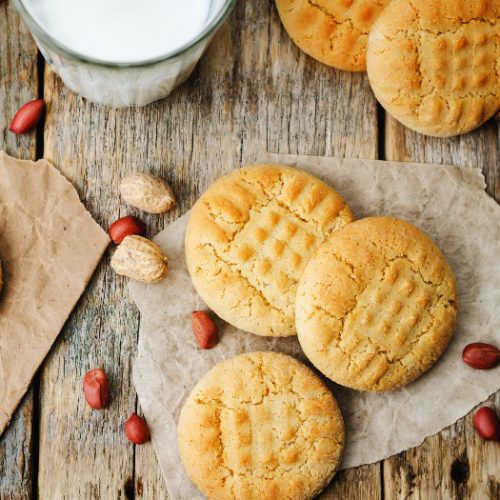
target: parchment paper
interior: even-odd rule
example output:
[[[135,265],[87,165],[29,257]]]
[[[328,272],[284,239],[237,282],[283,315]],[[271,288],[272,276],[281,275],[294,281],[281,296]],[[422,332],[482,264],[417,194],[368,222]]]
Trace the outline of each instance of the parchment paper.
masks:
[[[386,214],[407,220],[427,231],[443,250],[457,276],[461,309],[459,323],[454,339],[438,364],[418,381],[397,392],[374,394],[356,392],[331,384],[343,412],[347,428],[347,441],[343,469],[374,462],[414,446],[453,423],[500,388],[498,368],[493,372],[475,371],[462,363],[461,351],[469,342],[480,341],[500,344],[500,207],[484,192],[485,182],[480,170],[447,166],[292,156],[272,156],[266,159],[300,167],[320,177],[339,191],[346,199],[358,217]],[[183,244],[184,232],[190,214],[186,214],[157,236],[157,240],[170,259],[170,275],[163,283],[151,286],[131,284],[131,293],[142,313],[138,355],[134,368],[134,379],[141,405],[151,429],[153,442],[171,497],[177,499],[203,498],[185,474],[177,453],[176,438],[176,422],[184,400],[196,382],[217,362],[243,352],[259,350],[278,350],[305,360],[296,339],[268,339],[241,332],[221,323],[223,334],[221,344],[211,351],[200,351],[196,346],[191,329],[190,312],[205,307],[194,290],[185,265]]]
[[[0,436],[6,427],[16,407],[26,391],[33,376],[46,355],[88,282],[109,242],[107,235],[92,218],[80,201],[74,188],[49,162],[42,160],[35,162],[17,160],[0,151],[0,259],[3,270],[4,285],[0,297]]]

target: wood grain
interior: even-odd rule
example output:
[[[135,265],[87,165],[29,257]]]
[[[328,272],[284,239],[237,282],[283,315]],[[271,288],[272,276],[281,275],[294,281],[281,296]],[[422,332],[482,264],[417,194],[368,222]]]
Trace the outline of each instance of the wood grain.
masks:
[[[139,109],[114,110],[93,105],[69,92],[49,69],[45,71],[44,87],[48,110],[44,139],[45,157],[55,163],[74,184],[87,207],[103,227],[127,212],[142,216],[152,236],[189,209],[196,198],[217,177],[235,167],[258,160],[262,151],[376,159],[379,149],[376,103],[364,75],[337,72],[301,54],[282,29],[272,0],[238,1],[230,21],[222,28],[191,79],[164,101]],[[39,443],[33,433],[33,390],[29,392],[0,443],[0,499],[32,498],[66,499],[167,498],[166,488],[151,444],[135,448],[123,438],[122,424],[131,412],[140,410],[131,380],[131,368],[136,348],[140,318],[128,295],[127,282],[109,270],[109,251],[42,368],[40,378]],[[423,445],[376,464],[341,472],[322,495],[322,499],[422,499],[447,498],[498,499],[500,451],[494,443],[485,443],[474,434],[471,414],[438,435],[428,438]],[[478,131],[460,138],[441,140],[415,135],[387,116],[383,148],[386,159],[444,163],[482,167],[488,183],[488,192],[500,201],[500,143],[498,125],[494,120]],[[21,104],[37,95],[36,49],[8,2],[0,3],[0,145],[10,153],[25,158],[36,158],[35,136],[16,137],[6,131],[10,118]],[[122,176],[138,170],[160,174],[172,184],[180,203],[167,217],[144,216],[120,203],[117,187]],[[81,386],[82,376],[88,369],[103,366],[111,379],[113,403],[105,412],[91,411],[84,402]],[[38,491],[33,455],[39,445]],[[489,402],[500,407],[499,394]]]
[[[240,2],[230,20],[220,32],[191,80],[166,100],[144,108],[115,111],[90,105],[69,93],[52,73],[47,74],[45,85],[49,109],[45,139],[46,157],[55,163],[75,185],[90,211],[104,225],[126,211],[117,199],[117,187],[121,177],[134,170],[146,170],[162,175],[172,183],[180,204],[170,218],[175,218],[186,211],[197,197],[215,178],[241,164],[258,160],[261,151],[375,158],[377,151],[377,126],[374,101],[363,75],[342,74],[318,64],[300,53],[282,31],[272,0],[260,0],[255,2]],[[40,495],[55,492],[63,498],[73,498],[95,493],[106,499],[114,490],[130,496],[133,451],[121,438],[120,420],[133,409],[135,395],[130,383],[130,355],[135,349],[138,323],[134,307],[129,303],[123,281],[112,275],[105,261],[44,367],[41,386]],[[110,371],[120,398],[105,415],[86,412],[80,388],[82,374],[87,368],[102,364]],[[147,498],[164,496],[165,487],[150,445],[135,449],[135,496]],[[331,498],[348,491],[351,478],[363,477],[363,482],[357,480],[356,491],[380,491],[380,468],[376,465],[343,474],[343,481],[334,483]],[[169,221],[164,218],[148,217],[151,233],[158,231]]]
[[[36,133],[19,137],[7,130],[12,118],[20,106],[29,100],[37,97],[38,88],[37,81],[37,50],[27,31],[20,23],[17,15],[9,3],[0,3],[0,148],[12,155],[27,159],[36,159]],[[34,391],[30,388],[14,415],[9,426],[0,439],[0,499],[28,499],[33,495],[35,462],[33,451],[34,446],[33,419]]]
[[[339,72],[322,65],[307,57],[298,50],[283,30],[272,1],[261,0],[252,2],[239,2],[229,21],[217,35],[193,77],[165,101],[154,106],[164,119],[154,128],[164,127],[159,137],[150,135],[146,124],[145,132],[152,150],[163,155],[177,186],[181,213],[185,212],[204,189],[223,173],[241,165],[258,161],[261,152],[289,153],[366,158],[376,158],[378,152],[376,105],[365,76]],[[368,498],[376,500],[380,495],[380,468],[377,464],[342,473],[324,494],[324,498]],[[136,452],[137,493],[163,491],[162,481],[148,451],[139,448]]]
[[[130,380],[131,364],[137,338],[138,314],[136,308],[127,300],[126,281],[114,275],[109,266],[108,252],[44,364],[41,373],[40,395],[39,494],[41,498],[126,498],[128,492],[133,490],[133,446],[127,442],[122,431],[123,423],[135,407],[135,396]],[[50,70],[45,73],[45,97],[48,109],[45,132],[45,157],[54,163],[76,188],[89,211],[104,228],[119,215],[120,205],[117,193],[117,186],[122,172],[130,171],[130,165],[119,161],[119,153],[123,154],[129,141],[119,136],[122,130],[119,124],[133,122],[133,111],[113,112],[104,108],[94,107],[66,90]],[[85,402],[82,389],[82,379],[86,370],[103,367],[110,378],[113,404],[106,411],[92,411]]]
[[[421,446],[399,454],[383,462],[383,486],[386,500],[403,498],[408,499],[467,499],[482,500],[499,498],[500,486],[500,449],[498,444],[484,441],[477,436],[473,426],[471,413],[441,433],[427,438]],[[445,140],[421,136],[405,128],[388,115],[386,121],[385,152],[387,160],[452,164],[460,166],[470,166],[482,169],[488,184],[488,193],[500,202],[500,164],[499,160],[500,142],[498,138],[498,123],[492,120],[480,129],[468,135]],[[500,392],[486,403],[499,409]]]
[[[343,500],[350,499],[355,500],[359,499],[380,500],[382,496],[381,477],[379,464],[372,464],[342,471],[335,477],[331,485],[320,495],[318,500]]]

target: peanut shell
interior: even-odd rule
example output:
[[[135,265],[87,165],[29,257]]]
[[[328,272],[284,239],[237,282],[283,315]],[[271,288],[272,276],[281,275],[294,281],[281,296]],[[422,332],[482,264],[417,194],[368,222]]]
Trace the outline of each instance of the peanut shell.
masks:
[[[137,173],[123,179],[120,185],[120,192],[123,199],[127,204],[146,212],[157,214],[166,212],[172,209],[176,202],[173,192],[169,185],[161,178],[148,173]]]
[[[118,247],[111,260],[111,265],[116,273],[130,278],[139,281],[147,283],[156,283],[164,279],[168,272],[168,262],[160,247],[155,243],[141,236],[135,235],[131,235],[126,237]]]

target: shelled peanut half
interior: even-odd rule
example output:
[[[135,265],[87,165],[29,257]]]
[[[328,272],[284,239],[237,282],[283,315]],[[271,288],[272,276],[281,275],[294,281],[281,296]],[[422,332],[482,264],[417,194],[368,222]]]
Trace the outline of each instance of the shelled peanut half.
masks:
[[[161,248],[155,243],[145,237],[146,225],[138,218],[132,215],[127,215],[112,223],[109,228],[109,234],[112,240],[118,247],[111,260],[111,265],[116,273],[138,281],[153,284],[161,281],[168,275],[168,261]],[[171,187],[161,178],[148,173],[137,173],[123,179],[120,185],[120,191],[122,199],[131,206],[149,213],[158,214],[164,213],[172,209],[176,203]]]
[[[477,342],[468,345],[463,349],[462,358],[465,363],[472,368],[478,370],[494,370],[500,363],[500,349],[493,345],[481,342]],[[475,427],[479,435],[486,440],[500,442],[500,420],[494,410],[488,407],[481,407],[474,413],[473,422]]]

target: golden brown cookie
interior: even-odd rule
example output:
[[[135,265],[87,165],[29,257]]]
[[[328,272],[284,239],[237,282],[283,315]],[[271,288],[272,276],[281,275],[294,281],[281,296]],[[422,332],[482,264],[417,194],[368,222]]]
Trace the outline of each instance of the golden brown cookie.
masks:
[[[367,56],[368,75],[376,97],[389,113],[406,126],[423,134],[442,137],[466,133],[478,127],[497,113],[500,108],[500,0],[393,0],[382,13],[374,25],[369,37]]]
[[[428,236],[411,224],[387,216],[361,219],[333,234],[310,260],[299,282],[296,305],[296,316],[298,337],[305,354],[318,369],[335,382],[354,389],[372,391],[384,391],[404,386],[416,379],[433,365],[443,353],[453,334],[457,316],[457,295],[454,275],[441,252]]]
[[[297,282],[308,259],[330,233],[353,220],[352,212],[341,197],[331,188],[316,177],[295,168],[276,165],[258,165],[234,171],[213,184],[194,205],[188,225],[185,242],[187,265],[196,290],[211,309],[229,323],[243,330],[265,336],[295,336],[294,305]]]
[[[224,500],[246,499],[297,500],[313,498],[329,483],[340,465],[344,444],[344,429],[343,420],[335,398],[321,380],[307,367],[293,358],[283,354],[271,352],[258,352],[238,356],[218,364],[204,376],[192,391],[180,414],[178,429],[179,453],[188,475],[205,496],[211,499]]]
[[[368,34],[373,23],[389,0],[276,0],[276,5],[284,27],[296,45],[313,58],[327,65],[340,69],[350,71],[364,71],[366,67],[366,49]]]

